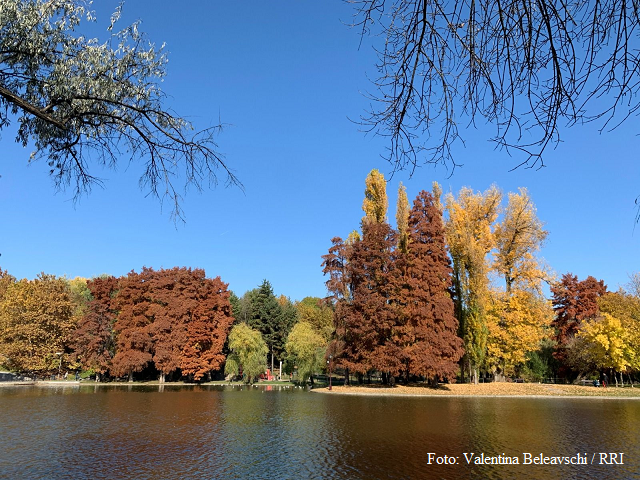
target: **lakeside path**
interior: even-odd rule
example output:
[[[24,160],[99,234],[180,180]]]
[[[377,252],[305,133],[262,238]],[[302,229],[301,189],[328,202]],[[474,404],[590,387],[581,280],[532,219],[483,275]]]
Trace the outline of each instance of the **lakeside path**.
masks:
[[[622,388],[611,387],[605,388],[598,388],[591,386],[585,386],[554,384],[527,384],[505,383],[464,384],[453,384],[441,385],[437,388],[425,386],[411,386],[397,385],[392,388],[376,385],[352,386],[333,386],[330,392],[327,387],[314,389],[311,391],[317,393],[344,395],[402,396],[436,397],[441,396],[472,397],[546,397],[579,398],[635,399],[640,400],[640,387],[632,388],[628,387]]]

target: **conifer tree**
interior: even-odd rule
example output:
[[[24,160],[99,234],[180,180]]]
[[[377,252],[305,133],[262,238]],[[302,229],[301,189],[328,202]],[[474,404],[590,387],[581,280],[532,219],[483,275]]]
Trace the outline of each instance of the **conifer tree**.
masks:
[[[406,268],[404,278],[400,281],[404,287],[401,292],[404,341],[402,357],[411,373],[433,378],[440,377],[454,377],[458,369],[457,363],[463,354],[462,341],[457,335],[458,322],[454,314],[454,305],[450,294],[452,270],[445,243],[443,223],[440,212],[431,193],[422,190],[415,201],[408,220],[410,242],[406,258]]]

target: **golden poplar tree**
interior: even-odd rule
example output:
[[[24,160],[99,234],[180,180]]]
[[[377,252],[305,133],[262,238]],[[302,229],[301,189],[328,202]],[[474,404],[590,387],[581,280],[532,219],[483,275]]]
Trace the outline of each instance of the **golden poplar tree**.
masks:
[[[377,169],[373,169],[366,178],[365,198],[363,202],[362,208],[366,216],[362,219],[375,223],[382,223],[386,222],[386,218],[388,206],[388,200],[386,190],[386,181],[383,175]]]
[[[446,196],[446,207],[448,218],[445,227],[446,236],[453,262],[456,315],[458,319],[466,353],[463,359],[465,368],[477,383],[478,371],[485,360],[487,336],[486,315],[489,296],[488,264],[487,255],[494,248],[495,240],[492,227],[499,213],[502,194],[495,185],[483,193],[475,192],[471,188],[463,187],[456,198],[451,193]]]
[[[402,183],[400,182],[398,193],[396,217],[398,236],[398,247],[401,253],[407,253],[409,241],[408,226],[409,216],[410,212],[406,189]]]

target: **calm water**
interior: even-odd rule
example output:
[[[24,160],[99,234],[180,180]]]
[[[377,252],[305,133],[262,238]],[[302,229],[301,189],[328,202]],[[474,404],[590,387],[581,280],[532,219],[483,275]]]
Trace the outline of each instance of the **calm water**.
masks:
[[[208,478],[305,479],[535,478],[539,479],[574,478],[640,478],[640,401],[584,399],[432,398],[396,398],[325,395],[293,389],[234,387],[159,387],[86,386],[78,387],[0,387],[0,478],[15,479],[115,479]],[[594,464],[568,466],[520,465],[468,465],[465,456],[515,456],[522,463],[527,452],[537,456],[576,456]],[[598,465],[601,452],[624,452],[623,465]],[[429,464],[429,453],[456,457],[457,465]]]

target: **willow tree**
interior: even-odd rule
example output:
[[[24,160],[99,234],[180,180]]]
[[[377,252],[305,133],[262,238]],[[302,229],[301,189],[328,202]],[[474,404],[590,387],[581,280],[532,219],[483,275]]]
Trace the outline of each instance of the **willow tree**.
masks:
[[[463,359],[465,368],[477,383],[478,377],[478,370],[483,364],[486,353],[487,331],[486,316],[489,297],[488,286],[489,265],[487,255],[495,246],[493,226],[499,212],[502,195],[497,187],[493,186],[483,193],[476,193],[464,186],[456,197],[449,193],[446,198],[446,207],[448,218],[445,227],[446,236],[453,262],[453,285],[456,308],[456,315],[460,324],[460,334],[464,341],[465,355]]]
[[[228,344],[230,351],[225,364],[225,374],[235,376],[242,373],[244,380],[248,383],[252,383],[257,379],[260,374],[264,373],[267,366],[267,354],[269,350],[259,331],[253,329],[245,323],[239,323],[234,326],[229,334],[229,342]]]
[[[238,183],[219,154],[214,138],[220,127],[195,131],[190,123],[164,106],[165,95],[159,87],[166,72],[167,58],[163,48],[157,48],[140,32],[138,22],[117,31],[120,8],[116,10],[107,29],[108,39],[102,43],[97,39],[88,38],[77,32],[81,24],[94,18],[85,1],[77,0],[0,0],[0,129],[15,121],[18,125],[17,142],[33,148],[29,161],[40,159],[47,162],[49,173],[58,188],[71,186],[76,197],[102,183],[95,173],[97,166],[115,169],[120,164],[141,163],[140,183],[152,195],[172,202],[174,216],[180,216],[181,187],[174,182],[182,181],[199,189],[204,185],[218,183],[217,171],[222,171],[228,183]]]

